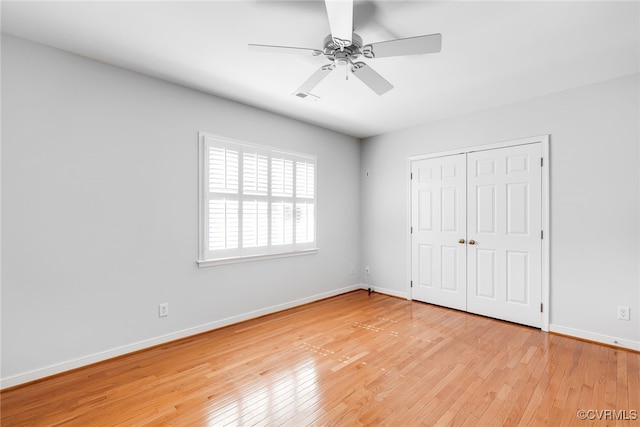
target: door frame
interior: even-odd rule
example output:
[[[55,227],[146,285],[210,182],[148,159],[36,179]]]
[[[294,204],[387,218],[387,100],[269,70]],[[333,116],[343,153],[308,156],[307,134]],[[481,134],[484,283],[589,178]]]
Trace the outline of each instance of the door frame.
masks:
[[[541,279],[541,299],[543,307],[541,315],[541,330],[548,332],[550,320],[550,242],[551,238],[550,221],[550,171],[549,150],[550,134],[538,136],[462,148],[407,157],[407,175],[408,180],[407,189],[407,237],[406,241],[407,247],[407,299],[413,300],[411,284],[412,264],[412,245],[411,226],[412,222],[411,178],[412,162],[425,159],[442,157],[460,154],[467,154],[476,152],[516,146],[540,143],[542,154],[541,187],[542,193],[541,200],[542,230],[543,236],[542,240]]]

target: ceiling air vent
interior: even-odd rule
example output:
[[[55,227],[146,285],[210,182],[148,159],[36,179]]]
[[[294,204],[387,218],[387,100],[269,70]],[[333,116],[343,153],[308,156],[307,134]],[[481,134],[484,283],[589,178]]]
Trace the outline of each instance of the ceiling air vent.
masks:
[[[321,98],[319,96],[306,92],[298,92],[294,93],[295,96],[309,101],[315,102]]]

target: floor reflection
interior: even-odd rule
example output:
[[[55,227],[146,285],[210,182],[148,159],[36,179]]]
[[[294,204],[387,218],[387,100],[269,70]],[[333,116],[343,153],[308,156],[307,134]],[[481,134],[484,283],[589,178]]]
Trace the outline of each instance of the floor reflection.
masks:
[[[320,402],[321,392],[318,387],[318,379],[315,360],[307,358],[294,366],[261,376],[257,376],[251,387],[244,384],[240,388],[216,400],[221,401],[231,398],[230,402],[221,407],[215,408],[210,415],[208,425],[212,426],[229,425],[251,425],[257,423],[278,423],[278,419],[282,418],[288,420],[307,409],[314,407]]]

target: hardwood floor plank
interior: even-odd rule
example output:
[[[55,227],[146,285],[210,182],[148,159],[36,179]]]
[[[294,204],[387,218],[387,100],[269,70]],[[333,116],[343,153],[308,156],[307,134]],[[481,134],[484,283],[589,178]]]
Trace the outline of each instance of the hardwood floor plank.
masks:
[[[357,291],[113,359],[0,393],[2,426],[134,426],[285,425],[421,425],[451,426],[474,425],[535,426],[634,425],[630,420],[580,421],[576,416],[578,409],[640,411],[640,354],[542,332],[538,330],[431,305]]]

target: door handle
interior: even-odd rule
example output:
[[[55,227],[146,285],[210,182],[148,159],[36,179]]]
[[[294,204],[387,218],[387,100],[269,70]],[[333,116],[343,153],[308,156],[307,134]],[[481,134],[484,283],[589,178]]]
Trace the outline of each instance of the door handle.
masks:
[[[460,239],[458,243],[460,244],[464,244],[465,242],[465,240],[464,239]]]
[[[471,245],[475,245],[476,241],[475,243],[475,240],[469,240],[468,244]]]

